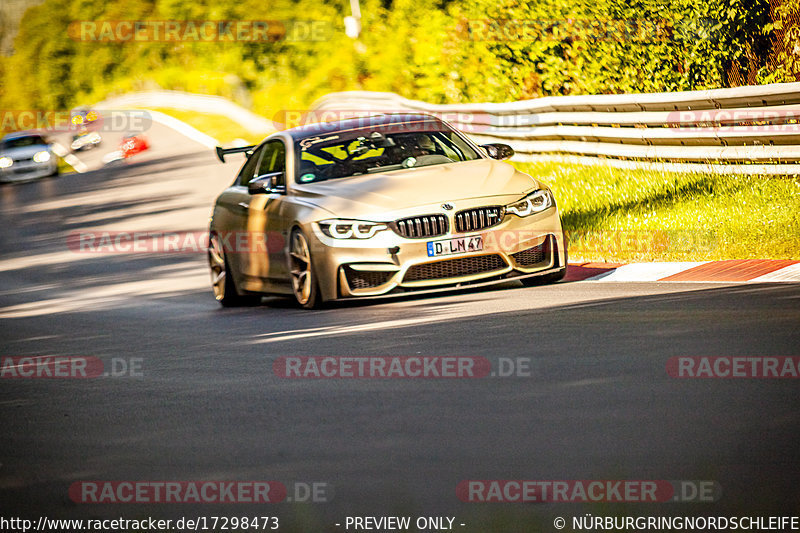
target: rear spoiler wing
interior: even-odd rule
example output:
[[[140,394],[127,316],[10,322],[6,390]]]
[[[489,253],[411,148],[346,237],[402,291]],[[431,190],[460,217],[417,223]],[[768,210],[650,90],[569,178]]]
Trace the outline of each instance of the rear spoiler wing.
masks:
[[[247,146],[231,148],[223,148],[219,146],[216,147],[216,154],[220,161],[224,163],[225,161],[225,155],[237,153],[245,153],[247,156],[255,147],[255,145],[251,145]]]

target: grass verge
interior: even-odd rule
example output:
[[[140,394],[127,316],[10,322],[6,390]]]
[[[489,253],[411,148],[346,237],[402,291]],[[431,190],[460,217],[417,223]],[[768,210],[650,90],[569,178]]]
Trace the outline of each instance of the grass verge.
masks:
[[[232,120],[224,115],[209,113],[203,113],[165,108],[154,108],[151,110],[160,112],[173,117],[216,139],[223,145],[229,144],[236,139],[241,139],[254,144],[259,143],[267,134],[260,135],[252,133],[237,122]]]
[[[559,206],[564,229],[570,239],[570,260],[621,262],[656,261],[686,261],[740,259],[800,259],[800,180],[793,178],[666,173],[646,170],[623,170],[607,167],[542,162],[530,164],[515,163],[516,167],[551,186]]]
[[[58,164],[59,174],[69,174],[77,172],[73,167],[62,158],[58,156]]]

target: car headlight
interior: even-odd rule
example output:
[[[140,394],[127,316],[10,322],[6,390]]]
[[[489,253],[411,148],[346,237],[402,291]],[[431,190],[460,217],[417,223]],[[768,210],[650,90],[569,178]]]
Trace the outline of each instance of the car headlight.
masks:
[[[521,200],[510,205],[506,206],[506,211],[521,217],[526,217],[543,211],[554,205],[554,200],[551,192],[546,189],[540,189],[530,194]]]
[[[329,219],[318,223],[321,230],[326,236],[337,239],[368,239],[374,236],[378,232],[388,229],[388,225],[381,223],[353,220],[336,219]]]
[[[40,151],[33,155],[33,160],[38,163],[44,163],[50,161],[51,157],[50,153],[47,151]]]
[[[13,161],[10,157],[4,156],[5,157],[0,157],[0,168],[8,168],[12,166],[13,165]]]

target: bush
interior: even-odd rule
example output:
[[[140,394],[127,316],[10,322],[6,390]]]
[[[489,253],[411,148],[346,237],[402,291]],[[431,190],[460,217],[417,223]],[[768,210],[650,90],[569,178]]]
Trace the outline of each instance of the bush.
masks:
[[[790,81],[800,72],[799,54],[774,55],[772,45],[797,34],[784,29],[786,22],[770,21],[767,0],[544,0],[520,3],[515,0],[440,1],[436,10],[412,0],[362,0],[363,32],[357,42],[344,35],[342,17],[349,13],[349,0],[210,0],[201,4],[172,0],[133,0],[107,4],[77,0],[47,0],[25,12],[12,56],[1,59],[0,70],[6,72],[0,94],[1,107],[59,109],[99,100],[111,94],[157,87],[227,96],[269,117],[282,109],[304,109],[325,92],[355,89],[390,91],[431,102],[508,101],[548,95],[670,91],[723,87],[738,82],[730,74],[744,72],[761,82]],[[67,36],[77,20],[284,20],[293,18],[327,21],[330,31],[325,39],[316,41],[240,42],[83,42]],[[784,19],[795,20],[796,3],[787,2]]]

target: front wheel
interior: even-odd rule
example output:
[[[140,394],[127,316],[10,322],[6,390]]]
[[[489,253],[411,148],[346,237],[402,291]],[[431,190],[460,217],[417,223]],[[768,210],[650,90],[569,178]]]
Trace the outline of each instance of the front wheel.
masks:
[[[211,235],[209,239],[208,257],[211,274],[212,286],[216,300],[224,307],[233,307],[250,305],[254,305],[260,301],[261,297],[257,295],[247,294],[243,295],[238,292],[226,258],[223,247],[217,235]]]
[[[305,309],[314,309],[321,303],[320,292],[313,265],[308,240],[300,229],[296,227],[291,235],[289,254],[289,268],[291,275],[293,294],[298,304]]]

